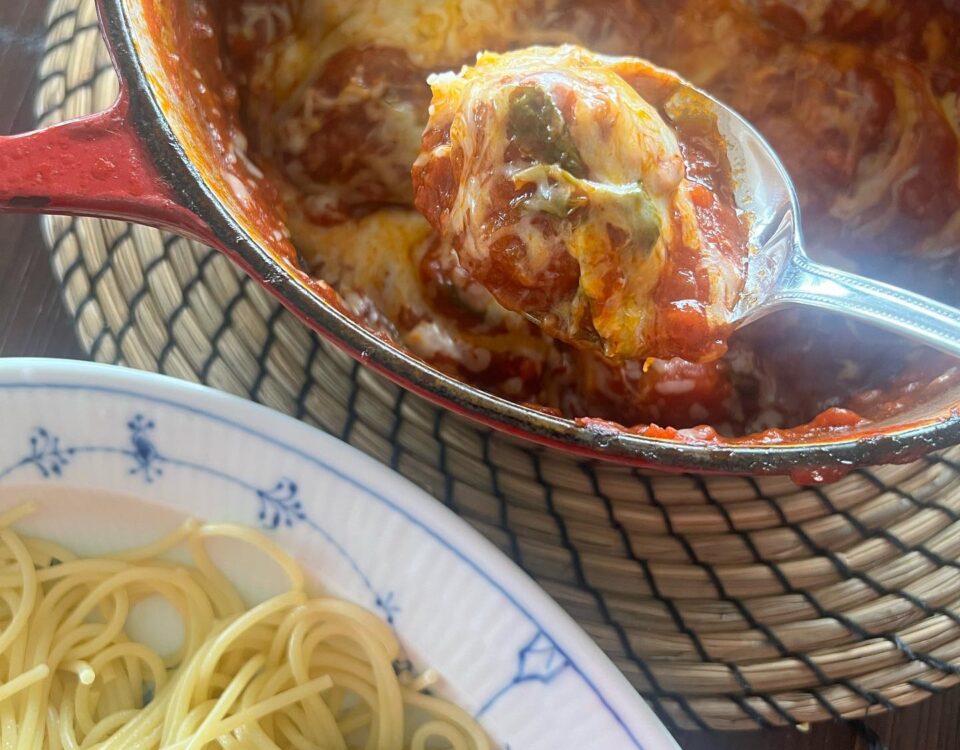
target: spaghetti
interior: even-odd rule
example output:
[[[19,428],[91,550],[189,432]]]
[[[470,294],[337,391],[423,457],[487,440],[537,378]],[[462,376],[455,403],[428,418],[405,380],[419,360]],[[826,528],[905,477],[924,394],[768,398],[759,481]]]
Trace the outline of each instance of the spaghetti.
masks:
[[[251,529],[230,525],[203,525],[191,520],[153,544],[107,556],[86,559],[55,543],[19,535],[10,526],[34,510],[27,504],[0,515],[0,747],[39,750],[123,750],[229,748],[407,749],[485,750],[491,745],[479,725],[463,710],[423,691],[435,679],[431,672],[405,682],[393,669],[401,649],[391,629],[373,613],[343,600],[308,596],[302,569],[270,540]],[[250,545],[273,560],[290,580],[288,589],[250,608],[205,551],[206,539],[227,537]],[[183,640],[174,652],[166,655],[127,636],[128,617],[138,603],[159,596],[177,611],[183,623]],[[183,565],[168,557],[175,549],[186,549],[193,564]]]

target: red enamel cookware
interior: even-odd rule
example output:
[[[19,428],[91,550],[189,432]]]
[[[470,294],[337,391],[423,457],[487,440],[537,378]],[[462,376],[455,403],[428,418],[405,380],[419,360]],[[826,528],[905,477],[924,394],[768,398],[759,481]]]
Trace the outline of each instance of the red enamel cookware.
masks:
[[[273,193],[255,179],[231,147],[232,124],[218,95],[216,55],[192,26],[183,0],[99,0],[100,21],[122,83],[119,99],[108,111],[32,133],[0,138],[0,211],[55,213],[124,219],[167,229],[201,240],[227,254],[314,330],[350,354],[402,386],[471,419],[522,438],[583,456],[672,470],[751,474],[788,473],[800,481],[835,477],[858,466],[912,460],[932,450],[960,442],[960,392],[955,388],[884,421],[808,442],[713,444],[650,438],[564,419],[509,402],[450,378],[366,330],[339,307],[329,287],[305,274],[275,210]]]

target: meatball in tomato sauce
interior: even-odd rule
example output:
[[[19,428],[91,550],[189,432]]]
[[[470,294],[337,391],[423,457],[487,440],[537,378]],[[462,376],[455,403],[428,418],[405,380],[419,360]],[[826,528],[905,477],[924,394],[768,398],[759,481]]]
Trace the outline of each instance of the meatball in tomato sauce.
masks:
[[[742,287],[746,248],[745,231],[739,219],[722,141],[708,110],[676,76],[637,59],[604,57],[569,45],[561,48],[530,48],[501,55],[486,53],[460,73],[432,76],[433,102],[420,156],[413,169],[415,205],[456,251],[461,265],[505,307],[527,315],[552,336],[615,359],[654,357],[709,361],[723,354],[732,310]]]

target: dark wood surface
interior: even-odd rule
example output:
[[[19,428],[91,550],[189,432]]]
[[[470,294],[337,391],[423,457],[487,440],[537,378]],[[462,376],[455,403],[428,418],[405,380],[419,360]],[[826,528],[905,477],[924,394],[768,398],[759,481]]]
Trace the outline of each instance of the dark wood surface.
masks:
[[[0,356],[83,357],[49,268],[47,254],[40,235],[38,221],[35,217],[0,216]],[[0,135],[28,130],[32,120],[32,74],[42,51],[45,3],[40,0],[0,0]],[[889,716],[872,719],[867,723],[889,750],[957,750],[960,746],[960,691],[955,690]],[[677,737],[684,750],[870,750],[862,735],[849,725],[823,723],[804,733],[793,731],[701,734],[684,732]]]

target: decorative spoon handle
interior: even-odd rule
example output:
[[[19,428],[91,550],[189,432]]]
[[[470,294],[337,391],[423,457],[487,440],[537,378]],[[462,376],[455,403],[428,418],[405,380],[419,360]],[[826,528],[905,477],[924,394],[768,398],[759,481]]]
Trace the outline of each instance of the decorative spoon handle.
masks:
[[[772,307],[780,307],[790,303],[797,303],[841,312],[924,342],[931,346],[956,356],[960,356],[960,310],[933,300],[927,297],[814,262],[798,252],[789,264],[768,304]]]

